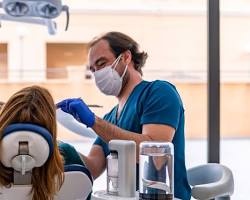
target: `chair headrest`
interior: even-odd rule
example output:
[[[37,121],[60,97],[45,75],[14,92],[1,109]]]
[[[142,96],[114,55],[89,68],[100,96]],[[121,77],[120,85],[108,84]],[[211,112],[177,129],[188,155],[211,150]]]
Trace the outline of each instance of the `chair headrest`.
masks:
[[[3,131],[1,142],[0,153],[1,151],[0,158],[1,161],[4,166],[13,168],[17,171],[29,171],[33,168],[42,166],[48,159],[52,155],[53,151],[53,143],[52,136],[48,130],[38,125],[27,123],[15,123],[17,124],[12,124],[6,127]]]

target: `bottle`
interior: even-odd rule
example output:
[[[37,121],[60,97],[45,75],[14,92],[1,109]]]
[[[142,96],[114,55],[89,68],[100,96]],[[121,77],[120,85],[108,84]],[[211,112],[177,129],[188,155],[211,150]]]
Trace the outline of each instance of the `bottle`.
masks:
[[[107,193],[111,195],[118,195],[118,153],[115,151],[111,151],[109,156],[107,158]]]

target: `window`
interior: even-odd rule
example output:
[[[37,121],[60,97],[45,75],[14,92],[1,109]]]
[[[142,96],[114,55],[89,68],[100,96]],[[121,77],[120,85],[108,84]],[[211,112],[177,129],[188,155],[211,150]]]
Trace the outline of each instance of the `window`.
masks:
[[[76,74],[80,76],[84,77],[86,60],[87,60],[87,45],[83,43],[82,44],[78,43],[48,43],[47,46],[47,78],[50,79],[58,79],[69,78],[70,75],[74,76]],[[73,72],[78,72],[76,73]]]
[[[8,75],[7,77],[8,74],[7,73],[7,44],[5,43],[1,43],[0,46],[0,79],[7,79]]]

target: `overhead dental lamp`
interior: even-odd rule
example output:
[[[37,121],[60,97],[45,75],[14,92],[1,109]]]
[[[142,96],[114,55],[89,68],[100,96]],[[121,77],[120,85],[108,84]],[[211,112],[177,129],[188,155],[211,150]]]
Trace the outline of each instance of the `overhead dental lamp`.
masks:
[[[67,18],[65,30],[69,29],[68,28],[69,20],[69,10],[68,6],[62,4],[61,0],[4,0],[0,3],[0,7],[1,9],[2,7],[6,14],[1,14],[0,12],[0,20],[5,20],[22,22],[29,23],[44,25],[48,26],[48,31],[51,35],[56,33],[56,23],[52,20],[60,15],[62,11],[66,11]]]

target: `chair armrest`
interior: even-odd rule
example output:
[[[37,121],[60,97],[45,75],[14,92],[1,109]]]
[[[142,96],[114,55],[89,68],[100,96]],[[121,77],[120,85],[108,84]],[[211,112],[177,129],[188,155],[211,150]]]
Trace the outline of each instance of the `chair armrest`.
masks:
[[[234,184],[232,172],[229,169],[225,168],[223,172],[222,178],[219,181],[215,182],[206,184],[196,185],[192,188],[192,197],[206,200],[204,199],[210,199],[223,196],[229,196],[233,194],[234,188]]]

